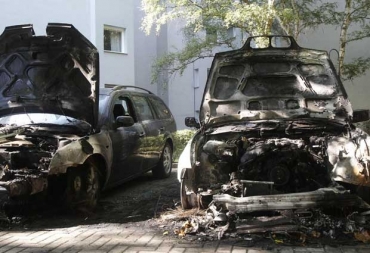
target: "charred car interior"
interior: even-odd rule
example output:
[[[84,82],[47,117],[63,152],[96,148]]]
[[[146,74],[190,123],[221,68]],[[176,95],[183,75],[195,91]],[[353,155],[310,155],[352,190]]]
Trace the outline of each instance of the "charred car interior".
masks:
[[[370,139],[367,133],[355,127],[352,123],[369,120],[369,110],[353,111],[345,90],[326,51],[301,48],[292,37],[278,36],[266,36],[267,44],[262,48],[254,48],[256,37],[251,37],[241,49],[216,54],[206,84],[198,122],[193,118],[185,118],[186,126],[200,128],[179,157],[178,178],[181,184],[181,202],[184,209],[198,207],[206,210],[208,224],[213,224],[220,232],[233,231],[244,234],[285,231],[304,233],[316,237],[327,235],[334,239],[340,233],[354,235],[364,241],[369,241],[370,217],[370,176],[369,171]]]
[[[168,177],[171,172],[173,143],[171,134],[176,128],[173,116],[162,100],[149,91],[136,87],[123,86],[112,89],[99,89],[99,56],[96,47],[70,24],[49,23],[47,27],[45,36],[35,36],[32,25],[24,25],[7,27],[0,37],[0,209],[10,214],[18,211],[21,204],[27,213],[27,202],[48,199],[56,203],[61,203],[68,208],[92,208],[96,206],[100,191],[120,184],[152,169],[154,177],[162,178]]]

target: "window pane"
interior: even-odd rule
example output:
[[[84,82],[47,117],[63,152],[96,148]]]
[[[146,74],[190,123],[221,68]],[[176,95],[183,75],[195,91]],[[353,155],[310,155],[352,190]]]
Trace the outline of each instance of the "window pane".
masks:
[[[109,50],[110,52],[111,48],[111,42],[110,44],[111,38],[110,36],[111,34],[109,30],[104,30],[104,50]]]
[[[134,96],[133,99],[137,112],[137,113],[142,121],[154,119],[154,118],[148,103],[144,97],[138,96]]]
[[[117,31],[110,31],[111,35],[110,33],[111,39],[111,49],[112,51],[121,52],[121,32]]]
[[[122,52],[122,35],[123,35],[122,31],[109,29],[104,29],[104,50],[119,52]]]
[[[154,108],[158,115],[160,119],[166,119],[171,118],[171,115],[168,109],[163,103],[162,101],[152,98],[150,98],[151,101],[154,106]]]

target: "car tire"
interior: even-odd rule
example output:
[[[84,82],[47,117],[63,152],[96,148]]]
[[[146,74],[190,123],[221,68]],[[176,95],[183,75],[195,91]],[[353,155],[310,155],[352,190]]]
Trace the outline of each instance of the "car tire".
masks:
[[[100,178],[98,168],[92,163],[88,162],[81,167],[75,168],[69,168],[67,172],[67,184],[64,196],[64,204],[67,209],[72,210],[91,210],[95,208],[97,204],[99,197],[101,188],[100,183]]]
[[[155,168],[153,168],[152,172],[154,177],[160,179],[166,178],[170,176],[172,171],[172,159],[173,151],[171,146],[167,141],[163,150],[159,162]]]

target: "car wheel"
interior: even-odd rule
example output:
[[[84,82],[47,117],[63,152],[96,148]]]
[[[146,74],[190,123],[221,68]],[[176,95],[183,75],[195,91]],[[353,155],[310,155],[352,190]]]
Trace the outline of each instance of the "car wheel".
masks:
[[[95,208],[100,194],[100,182],[99,173],[97,167],[93,164],[88,162],[82,166],[77,168],[69,168],[67,172],[67,183],[66,190],[64,196],[64,203],[67,209],[74,210],[81,210],[85,209],[90,210]]]
[[[172,154],[173,152],[171,147],[169,143],[167,141],[163,150],[161,157],[159,162],[156,167],[152,170],[153,176],[156,178],[166,178],[170,176],[172,171]]]

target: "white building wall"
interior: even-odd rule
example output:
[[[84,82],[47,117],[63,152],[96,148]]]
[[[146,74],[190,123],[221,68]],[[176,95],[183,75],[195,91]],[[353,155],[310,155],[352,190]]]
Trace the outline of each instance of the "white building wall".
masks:
[[[73,25],[98,48],[100,55],[100,83],[102,88],[106,84],[135,85],[134,62],[135,57],[134,46],[134,0],[26,0],[0,0],[2,8],[2,16],[0,22],[0,32],[7,26],[22,24],[33,24],[35,29],[36,35],[45,35],[47,23],[53,22],[62,23],[69,23]],[[125,38],[127,54],[120,53],[104,52],[104,25],[126,28]]]
[[[163,38],[163,32],[159,37],[153,32],[148,36],[140,29],[141,25],[142,18],[144,17],[144,13],[140,9],[140,1],[135,1],[134,6],[134,30],[135,52],[135,85],[147,89],[154,93],[158,95],[164,100],[168,100],[168,92],[161,92],[157,90],[157,85],[151,83],[151,77],[152,65],[154,61],[160,53],[158,47],[162,46],[163,50],[166,51],[167,49],[166,42],[167,42],[166,38]]]
[[[170,109],[174,115],[178,129],[182,129],[186,128],[184,122],[185,117],[198,117],[198,111],[200,107],[200,103],[203,95],[207,73],[207,69],[211,67],[212,58],[200,60],[188,66],[181,76],[179,73],[170,77],[168,85],[169,99],[169,105]],[[186,43],[181,30],[183,24],[179,21],[175,21],[168,24],[168,49],[169,51],[183,48]],[[196,68],[198,71],[198,80],[195,80],[196,75],[194,75]],[[195,84],[200,84],[197,88]]]
[[[105,84],[126,85],[135,85],[135,75],[134,62],[135,58],[134,41],[134,9],[133,0],[93,0],[95,3],[95,16],[96,46],[100,53],[100,84],[103,88]],[[126,51],[128,53],[121,53],[104,51],[104,25],[108,25],[125,29],[125,36],[124,40]]]
[[[90,23],[91,19],[91,7],[92,0],[16,0],[0,0],[1,9],[0,30],[1,34],[6,26],[25,24],[33,24],[36,35],[46,35],[46,27],[48,23],[56,22],[59,23],[68,23],[72,24],[85,36],[89,39],[91,39],[91,27]]]

